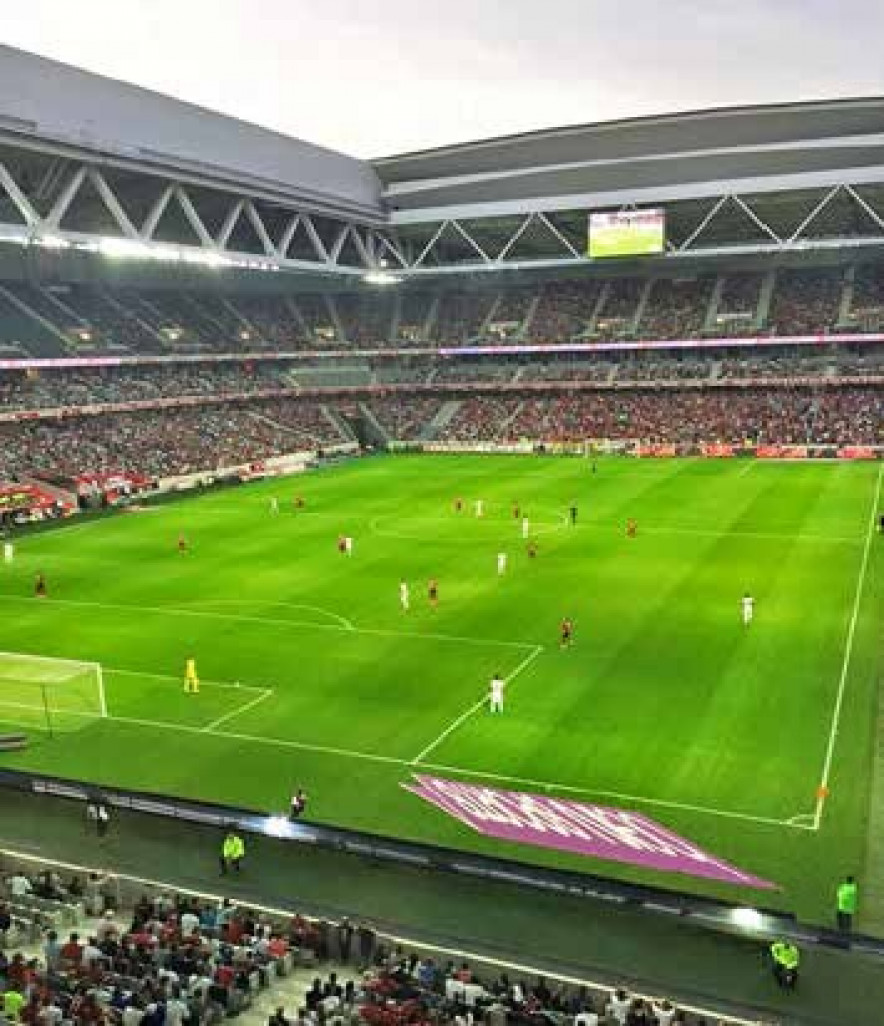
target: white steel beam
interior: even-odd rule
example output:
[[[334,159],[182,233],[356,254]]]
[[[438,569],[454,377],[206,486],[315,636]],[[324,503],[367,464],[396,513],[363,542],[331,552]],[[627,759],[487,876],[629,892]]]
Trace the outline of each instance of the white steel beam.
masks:
[[[176,184],[173,189],[173,194],[188,222],[198,237],[202,246],[211,249],[215,249],[215,243],[195,207],[188,193],[180,184]]]
[[[330,254],[319,234],[310,215],[306,214],[302,214],[302,222],[316,254],[319,260],[323,263],[328,264],[332,263]]]
[[[247,199],[244,204],[245,213],[248,219],[255,231],[260,241],[266,255],[275,258],[279,256],[279,254],[271,239],[261,218],[259,213],[251,200]]]
[[[301,216],[298,212],[291,216],[282,233],[276,247],[277,252],[280,258],[285,258],[289,248],[294,238],[295,233],[301,221]]]
[[[244,199],[239,199],[234,202],[229,209],[217,236],[214,241],[216,246],[220,249],[225,249],[241,213],[244,205]]]
[[[172,196],[174,189],[173,185],[167,185],[157,198],[147,215],[140,229],[140,235],[143,241],[151,241],[161,218]]]
[[[106,208],[125,237],[134,240],[138,239],[138,231],[125,211],[119,199],[102,174],[94,168],[90,167],[87,173],[88,180],[92,184]]]
[[[87,176],[87,167],[81,164],[74,171],[67,184],[62,190],[44,222],[45,226],[57,229]]]
[[[28,226],[32,228],[38,228],[40,223],[40,217],[18,185],[12,175],[4,165],[0,162],[0,189],[6,193]]]

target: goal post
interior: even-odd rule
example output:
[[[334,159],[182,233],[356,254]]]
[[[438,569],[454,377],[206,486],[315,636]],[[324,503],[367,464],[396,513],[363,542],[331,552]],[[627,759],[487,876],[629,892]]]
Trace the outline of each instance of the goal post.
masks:
[[[78,729],[97,719],[106,718],[108,714],[102,667],[100,663],[0,651],[0,724],[47,730],[51,736],[57,731]]]

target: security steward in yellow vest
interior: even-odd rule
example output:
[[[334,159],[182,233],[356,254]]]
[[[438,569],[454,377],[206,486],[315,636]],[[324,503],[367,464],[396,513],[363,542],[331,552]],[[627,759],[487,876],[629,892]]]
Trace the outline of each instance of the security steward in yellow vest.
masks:
[[[771,944],[770,951],[774,975],[780,987],[790,990],[795,988],[798,978],[798,972],[800,960],[800,953],[798,947],[792,942],[785,940],[779,940]]]
[[[233,831],[229,831],[223,840],[220,858],[221,875],[225,875],[231,870],[238,874],[245,855],[245,845],[243,839]]]

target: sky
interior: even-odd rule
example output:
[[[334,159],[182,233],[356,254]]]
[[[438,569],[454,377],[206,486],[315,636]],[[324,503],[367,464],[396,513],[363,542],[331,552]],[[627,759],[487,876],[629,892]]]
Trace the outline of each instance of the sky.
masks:
[[[624,117],[738,104],[884,94],[884,2],[877,0],[433,0],[26,0],[1,0],[0,41],[158,91],[360,157],[374,157],[503,134]]]

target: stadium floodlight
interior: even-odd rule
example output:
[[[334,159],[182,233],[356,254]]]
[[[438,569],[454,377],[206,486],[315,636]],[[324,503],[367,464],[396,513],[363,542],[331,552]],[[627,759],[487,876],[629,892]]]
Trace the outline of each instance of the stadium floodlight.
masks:
[[[34,238],[32,243],[46,248],[55,249],[62,249],[67,248],[71,245],[67,240],[60,236],[52,235],[41,235]]]
[[[102,255],[111,259],[148,259],[151,255],[151,247],[144,243],[136,240],[107,237],[102,237],[98,242],[98,250]]]
[[[382,270],[367,272],[363,277],[363,281],[367,284],[385,287],[400,284],[402,280],[400,277]]]
[[[287,837],[292,835],[291,823],[284,815],[270,815],[266,820],[263,826],[263,832],[268,836],[280,838]]]
[[[763,918],[760,912],[752,908],[742,908],[733,908],[731,912],[731,917],[734,924],[746,929],[755,930],[761,929],[763,922]]]

